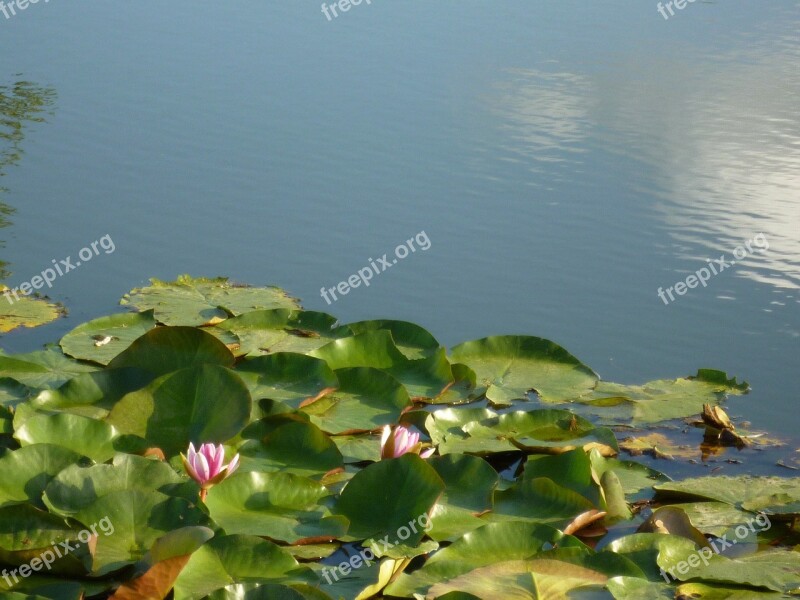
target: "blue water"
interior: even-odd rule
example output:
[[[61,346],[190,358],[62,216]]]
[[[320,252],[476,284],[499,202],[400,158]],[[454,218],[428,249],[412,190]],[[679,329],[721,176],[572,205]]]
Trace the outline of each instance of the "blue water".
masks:
[[[328,22],[317,2],[110,1],[99,3],[52,0],[0,21],[0,85],[24,79],[58,94],[46,122],[27,124],[19,163],[4,168],[2,201],[17,210],[0,234],[13,287],[108,233],[116,247],[56,280],[49,295],[68,306],[70,317],[37,330],[11,333],[0,340],[5,351],[30,350],[86,320],[114,311],[120,295],[153,276],[168,279],[185,272],[281,286],[302,298],[307,308],[330,311],[345,321],[387,317],[418,321],[448,345],[491,334],[526,333],[554,339],[610,380],[632,383],[691,374],[699,367],[720,368],[751,382],[753,393],[730,402],[731,411],[776,434],[796,434],[800,311],[800,2],[695,2],[664,21],[653,2],[398,2],[371,0]],[[330,288],[422,230],[432,242],[329,306],[319,288]],[[769,245],[665,306],[656,290],[667,288],[762,232]]]

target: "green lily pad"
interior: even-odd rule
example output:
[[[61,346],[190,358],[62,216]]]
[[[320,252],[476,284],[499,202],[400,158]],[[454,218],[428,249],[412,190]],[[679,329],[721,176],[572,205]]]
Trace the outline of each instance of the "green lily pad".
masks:
[[[20,565],[29,564],[33,559],[42,557],[45,551],[52,551],[54,546],[71,541],[74,548],[80,528],[68,523],[63,519],[25,504],[0,507],[0,561],[8,565]],[[51,568],[54,574],[84,575],[87,571],[83,561],[87,558],[86,548],[75,548],[74,552],[63,557],[55,556]]]
[[[411,402],[405,388],[394,378],[380,369],[365,367],[361,368],[343,368],[334,372],[339,382],[337,389],[301,407],[301,411],[309,416],[312,422],[324,431],[334,434],[357,431],[367,431],[397,422],[403,410],[410,406]]]
[[[253,287],[230,284],[227,278],[206,279],[180,275],[175,282],[167,282],[152,278],[150,286],[132,290],[124,296],[120,303],[134,307],[140,311],[154,309],[156,319],[162,324],[175,326],[179,325],[194,326],[218,323],[232,315],[258,310],[281,308],[298,308],[297,302],[282,290],[275,287]]]
[[[420,359],[435,353],[441,345],[432,334],[421,326],[410,322],[384,319],[385,320],[373,320],[351,323],[347,325],[354,335],[371,331],[384,330],[389,332],[398,350],[410,359]]]
[[[599,382],[594,390],[583,400],[584,408],[583,414],[590,414],[607,423],[630,423],[635,424],[652,423],[690,416],[702,413],[704,403],[716,405],[729,395],[746,393],[749,388],[747,383],[740,384],[734,379],[728,379],[724,372],[705,369],[698,371],[697,377],[652,381],[640,386],[625,385],[607,382]]]
[[[634,577],[622,576],[609,579],[606,585],[607,588],[615,600],[675,600],[675,588],[665,583],[653,582]]]
[[[291,586],[276,584],[236,584],[214,591],[203,600],[331,600],[331,597],[320,590],[306,586],[296,588]]]
[[[395,344],[390,330],[368,330],[363,333],[334,341],[312,352],[311,355],[325,360],[332,369],[336,370],[353,367],[369,367],[386,370],[406,387],[410,397],[433,398],[455,383],[451,367],[443,349],[435,350],[428,356],[415,360],[408,359]]]
[[[617,453],[618,447],[613,432],[604,428],[597,428],[590,422],[564,410],[552,409],[513,412],[500,415],[488,409],[450,409],[439,409],[427,418],[425,427],[440,453],[484,453],[507,452],[521,449],[528,452],[559,453],[581,448],[588,450],[596,448],[607,454]]]
[[[787,550],[773,550],[736,558],[728,558],[722,555],[711,553],[703,559],[695,545],[688,540],[674,536],[661,536],[657,561],[659,566],[670,575],[672,579],[681,581],[694,580],[726,584],[743,585],[785,593],[800,593],[800,553]]]
[[[321,475],[328,471],[343,466],[343,459],[339,450],[332,440],[317,427],[294,416],[277,415],[263,419],[250,425],[242,432],[242,436],[248,440],[239,449],[242,459],[242,471],[280,470],[306,476]]]
[[[63,309],[57,304],[49,303],[45,299],[20,295],[17,301],[10,292],[6,293],[3,285],[1,291],[5,294],[0,300],[0,333],[6,333],[21,327],[31,328],[46,324],[55,320],[64,314]]]
[[[118,369],[107,369],[78,375],[68,381],[56,390],[47,389],[42,391],[31,401],[31,405],[38,409],[70,411],[73,407],[83,407],[91,405],[108,410],[127,393],[143,388],[153,379],[153,374],[138,368],[120,368]]]
[[[266,398],[287,403],[293,408],[297,408],[303,400],[314,397],[325,388],[337,387],[339,383],[333,372],[323,360],[300,354],[283,352],[246,359],[237,365],[236,370],[248,387],[254,400]]]
[[[601,573],[576,565],[548,559],[537,559],[527,561],[519,560],[497,562],[491,565],[478,568],[445,582],[434,585],[430,590],[430,594],[437,597],[448,592],[457,591],[469,593],[481,598],[490,598],[500,594],[504,599],[515,600],[526,600],[533,598],[544,600],[562,600],[566,598],[575,598],[574,591],[589,587],[598,588],[607,582],[607,577]]]
[[[32,444],[8,453],[0,458],[0,473],[4,474],[0,480],[0,507],[15,504],[19,504],[28,502],[40,508],[44,508],[41,497],[45,488],[53,477],[66,468],[82,459],[81,455],[63,447],[50,444]]]
[[[699,499],[723,502],[748,511],[758,511],[776,514],[795,515],[800,513],[800,478],[756,477],[744,475],[735,477],[717,476],[684,479],[686,480],[664,483],[654,486],[657,492],[657,498],[698,500]]]
[[[558,455],[545,456],[537,455],[529,457],[525,465],[523,481],[528,481],[539,478],[547,478],[579,494],[593,505],[599,507],[603,505],[601,490],[599,482],[595,480],[589,455],[582,449],[577,449]]]
[[[97,542],[93,557],[92,570],[95,575],[102,575],[138,561],[143,558],[157,540],[168,532],[186,526],[206,524],[207,517],[185,499],[170,497],[156,491],[122,490],[108,493],[98,498],[88,506],[84,506],[74,514],[74,518],[90,530],[94,524],[97,535]]]
[[[593,503],[574,491],[559,485],[546,477],[520,481],[508,489],[495,492],[493,511],[487,517],[493,521],[504,520],[525,521],[565,525],[578,515],[596,507]]]
[[[304,583],[317,580],[308,568],[301,566],[286,549],[280,547],[273,543],[254,536],[240,535],[224,535],[216,537],[194,553],[176,581],[173,592],[176,600],[199,600],[220,589],[249,581],[248,585],[257,585],[261,583],[282,583],[305,589]]]
[[[342,536],[347,530],[347,520],[334,516],[322,502],[330,493],[324,486],[310,479],[287,473],[269,473],[243,472],[236,474],[210,489],[206,501],[212,519],[230,534],[247,533],[291,543],[307,538],[320,538],[330,539]]]
[[[360,471],[348,482],[336,504],[335,512],[344,516],[350,521],[348,536],[353,539],[388,536],[391,542],[401,541],[412,547],[418,544],[424,535],[424,523],[430,510],[445,488],[445,484],[434,469],[416,455],[407,454],[398,458],[386,460],[373,464]],[[414,530],[404,540],[398,532],[402,527],[408,531],[411,526]]]
[[[74,452],[91,458],[99,462],[103,462],[113,456],[115,451],[113,442],[118,433],[113,427],[107,423],[86,417],[63,413],[51,415],[41,414],[28,419],[15,431],[15,436],[23,446],[35,444],[52,444],[62,446]]]
[[[99,498],[113,492],[128,490],[148,491],[156,490],[167,495],[184,495],[188,500],[197,495],[197,487],[180,476],[169,464],[157,460],[126,454],[116,454],[111,464],[99,464],[87,467],[75,464],[62,469],[47,484],[44,501],[51,511],[66,515],[71,515],[92,504]]]
[[[43,350],[24,354],[19,354],[12,357],[0,354],[0,377],[8,377],[32,388],[56,388],[62,385],[70,379],[82,373],[97,371],[97,366],[79,362],[64,355],[60,348],[50,345]]]
[[[99,318],[80,325],[64,336],[60,341],[60,345],[64,353],[74,358],[93,361],[104,365],[108,363],[139,337],[156,326],[152,310],[140,313],[119,314]]]
[[[248,390],[236,373],[223,367],[211,364],[206,364],[173,372],[158,378],[141,390],[127,394],[114,406],[107,420],[123,433],[137,435],[145,438],[170,456],[185,450],[189,443],[224,442],[232,438],[243,429],[249,418],[252,404]]]
[[[535,390],[543,402],[565,402],[581,396],[593,389],[598,380],[598,375],[563,348],[548,340],[530,336],[496,336],[463,343],[453,348],[451,354],[453,360],[465,364],[474,370],[477,375],[479,385],[486,386],[486,398],[494,404],[502,406],[509,405],[515,400],[524,400],[529,390]]]
[[[301,311],[285,309],[275,309],[249,312],[228,319],[217,325],[215,329],[229,332],[235,335],[239,341],[240,346],[237,353],[243,355],[257,356],[279,352],[289,352],[305,354],[323,346],[336,339],[352,335],[350,328],[337,326],[337,319],[325,313],[310,311]]]
[[[432,586],[442,581],[448,581],[481,567],[505,561],[530,559],[545,551],[554,547],[585,547],[576,538],[564,534],[556,529],[546,525],[514,521],[488,524],[466,534],[460,539],[449,546],[439,551],[428,560],[423,567],[409,574],[403,574],[386,588],[386,593],[393,596],[408,597],[415,593],[423,594]]]
[[[161,375],[181,369],[207,364],[229,367],[233,366],[234,357],[225,345],[212,335],[201,330],[189,327],[160,327],[151,330],[137,339],[132,344],[109,363],[109,367],[116,369],[128,367],[137,368],[151,373],[155,376]]]

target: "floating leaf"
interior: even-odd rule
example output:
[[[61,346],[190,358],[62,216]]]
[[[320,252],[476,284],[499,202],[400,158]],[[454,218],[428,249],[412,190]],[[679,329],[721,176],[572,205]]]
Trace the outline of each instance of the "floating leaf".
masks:
[[[45,508],[41,500],[42,493],[52,478],[64,469],[81,460],[81,455],[61,446],[50,444],[32,444],[8,453],[0,458],[0,473],[4,474],[0,480],[0,506],[29,502],[41,508]]]
[[[302,405],[300,410],[310,416],[312,422],[324,431],[335,434],[354,431],[366,431],[397,422],[401,414],[411,403],[407,393],[403,386],[392,376],[377,368],[345,368],[334,371],[339,383],[338,388],[311,402]]]
[[[407,454],[398,458],[386,460],[373,464],[358,472],[346,485],[336,505],[335,512],[350,520],[349,537],[356,539],[389,535],[397,541],[398,531],[403,526],[409,533],[408,537],[399,540],[411,546],[417,545],[425,533],[420,518],[425,522],[429,511],[444,490],[444,483],[435,470],[416,455]],[[416,523],[415,531],[409,531],[410,523]]]
[[[301,583],[309,579],[308,570],[302,568],[289,552],[273,543],[254,536],[240,535],[224,535],[217,536],[192,554],[190,561],[183,570],[176,581],[174,589],[175,600],[198,600],[217,590],[233,584],[248,582],[272,582]]]
[[[274,287],[253,287],[230,284],[227,278],[206,279],[180,275],[175,282],[167,282],[151,278],[151,286],[134,289],[124,296],[120,303],[132,306],[141,311],[153,309],[157,320],[166,325],[181,325],[194,326],[218,323],[232,315],[238,315],[249,311],[280,308],[298,308],[297,302],[288,296],[284,291]]]
[[[113,442],[118,433],[112,426],[107,423],[86,417],[64,413],[51,415],[40,414],[27,419],[21,427],[17,429],[15,436],[23,446],[34,444],[56,444],[102,463],[115,454]]]
[[[655,380],[639,386],[622,385],[608,382],[599,382],[594,390],[584,399],[586,412],[595,415],[604,422],[641,424],[658,422],[700,414],[705,404],[717,404],[731,394],[738,395],[746,392],[749,388],[748,383],[738,384],[735,379],[729,379],[722,371],[700,370],[697,377],[668,380]]]
[[[213,336],[199,329],[188,327],[160,327],[150,331],[139,338],[109,363],[109,367],[116,369],[130,367],[147,371],[157,376],[181,369],[207,364],[229,367],[233,366],[234,357],[225,345]]]
[[[107,420],[123,433],[141,436],[171,456],[185,450],[189,443],[225,442],[240,432],[246,424],[250,415],[252,402],[247,388],[235,372],[212,364],[207,364],[173,372],[158,378],[141,390],[127,394],[114,406]]]
[[[596,374],[563,348],[548,340],[530,336],[496,336],[463,343],[453,348],[451,354],[453,359],[472,368],[477,375],[479,384],[486,387],[486,397],[496,405],[510,405],[513,400],[524,400],[528,391],[535,390],[543,402],[564,402],[588,393],[598,381]]]
[[[31,328],[46,324],[55,320],[64,314],[63,309],[57,304],[48,303],[45,299],[23,295],[16,299],[4,286],[0,286],[0,292],[3,296],[0,300],[0,333],[6,333],[21,327]]]
[[[111,464],[101,464],[85,467],[75,464],[63,469],[49,481],[45,491],[45,502],[52,511],[66,515],[73,514],[95,502],[99,498],[113,492],[128,490],[136,490],[143,491],[156,490],[168,495],[179,495],[187,485],[194,492],[186,497],[196,496],[197,492],[194,484],[179,476],[171,466],[159,461],[142,457],[123,454],[116,454]]]
[[[331,494],[324,486],[309,479],[287,473],[270,473],[245,472],[236,474],[210,489],[205,502],[213,519],[229,533],[247,533],[291,543],[307,538],[318,538],[331,539],[344,535],[347,529],[347,521],[331,514],[321,501]]]
[[[99,367],[79,362],[65,356],[59,347],[49,346],[44,350],[23,354],[19,354],[12,357],[0,355],[0,377],[8,377],[32,388],[57,388],[70,379],[82,373],[97,371]]]
[[[134,313],[120,314],[99,318],[80,325],[64,336],[60,341],[60,345],[64,353],[75,358],[93,361],[105,365],[129,346],[135,340],[156,326],[152,310],[140,313]]]
[[[546,525],[513,521],[498,523],[492,523],[470,532],[457,541],[433,555],[422,568],[410,574],[403,574],[393,583],[388,586],[386,591],[387,595],[406,597],[416,593],[424,594],[429,587],[441,581],[448,581],[478,568],[505,561],[530,559],[553,547],[585,547],[578,540]]]
[[[269,355],[246,359],[237,365],[236,371],[247,385],[254,400],[265,398],[285,402],[296,409],[302,401],[315,396],[324,389],[337,387],[339,382],[333,372],[323,360],[295,353],[277,353]]]

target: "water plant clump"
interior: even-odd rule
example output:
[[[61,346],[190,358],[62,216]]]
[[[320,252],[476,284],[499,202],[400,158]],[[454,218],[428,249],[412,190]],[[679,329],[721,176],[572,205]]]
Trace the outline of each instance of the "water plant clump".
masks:
[[[404,321],[379,320],[340,324],[332,314],[303,310],[298,300],[277,288],[233,285],[227,280],[184,277],[132,290],[121,301],[130,310],[83,323],[41,351],[0,356],[0,563],[0,597],[12,599],[151,598],[197,599],[536,598],[787,598],[800,592],[800,479],[761,475],[715,475],[682,459],[686,439],[696,440],[694,452],[736,452],[745,462],[762,442],[725,414],[725,397],[747,393],[749,386],[717,370],[701,369],[693,376],[630,385],[603,381],[591,368],[554,342],[529,335],[488,337],[445,348],[424,327]]]

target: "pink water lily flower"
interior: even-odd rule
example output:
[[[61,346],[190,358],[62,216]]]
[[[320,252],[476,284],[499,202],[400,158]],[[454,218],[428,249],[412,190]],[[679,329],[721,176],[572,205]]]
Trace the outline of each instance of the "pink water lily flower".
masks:
[[[406,426],[398,425],[393,429],[389,425],[385,425],[382,431],[381,442],[381,459],[396,458],[410,452],[418,455],[422,458],[427,458],[434,453],[435,448],[430,448],[422,450],[423,444],[419,442],[419,433],[410,431]]]
[[[210,443],[203,443],[196,452],[194,445],[190,442],[186,457],[181,453],[181,458],[187,473],[201,485],[201,499],[204,499],[207,489],[231,475],[239,467],[239,454],[235,455],[228,465],[224,465],[225,451],[222,445],[215,446]]]

